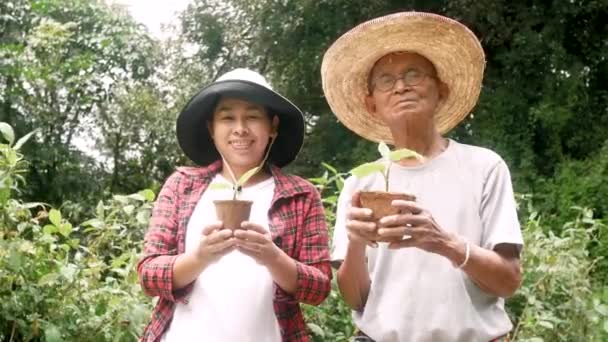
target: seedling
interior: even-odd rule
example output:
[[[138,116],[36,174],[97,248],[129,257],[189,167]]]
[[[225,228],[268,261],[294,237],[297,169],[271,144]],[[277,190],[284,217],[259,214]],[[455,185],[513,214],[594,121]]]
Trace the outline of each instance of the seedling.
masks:
[[[423,156],[412,150],[405,148],[393,151],[392,152],[384,142],[380,142],[378,146],[378,150],[382,158],[380,160],[363,164],[356,167],[349,172],[356,177],[361,178],[369,175],[375,172],[379,172],[383,175],[385,187],[385,192],[389,192],[389,184],[390,168],[391,164],[405,158],[411,158],[413,157],[421,161],[425,160]]]
[[[233,184],[223,182],[219,183],[213,183],[208,187],[213,190],[228,189],[232,189],[233,194],[232,199],[237,200],[238,195],[241,191],[244,184],[261,169],[261,165],[251,169],[246,172]]]

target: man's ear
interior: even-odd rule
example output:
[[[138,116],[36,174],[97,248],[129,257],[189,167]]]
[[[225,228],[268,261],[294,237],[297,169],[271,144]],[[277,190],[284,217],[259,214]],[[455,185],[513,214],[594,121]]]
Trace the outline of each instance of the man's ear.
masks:
[[[270,136],[275,139],[278,134],[279,123],[279,119],[278,115],[274,115],[272,121],[272,128]]]
[[[441,81],[439,81],[439,104],[442,105],[444,104],[447,99],[449,95],[450,90],[447,84]]]
[[[377,113],[375,101],[372,95],[366,95],[365,100],[365,102],[366,108],[369,114],[375,117],[377,116]]]

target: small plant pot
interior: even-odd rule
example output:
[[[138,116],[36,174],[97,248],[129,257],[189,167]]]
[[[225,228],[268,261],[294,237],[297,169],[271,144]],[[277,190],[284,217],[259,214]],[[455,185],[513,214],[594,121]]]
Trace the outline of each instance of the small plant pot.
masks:
[[[373,218],[377,223],[382,217],[399,214],[400,210],[391,204],[393,200],[402,200],[415,201],[416,197],[412,194],[376,191],[362,191],[360,194],[360,200],[362,207],[371,209],[373,213]],[[376,241],[385,242],[392,242],[396,240],[401,240],[401,238],[392,238],[382,239],[378,235]]]
[[[249,220],[251,209],[253,203],[252,201],[234,200],[216,200],[214,202],[216,210],[217,219],[223,222],[225,228],[233,230],[237,229],[241,229],[241,222]]]

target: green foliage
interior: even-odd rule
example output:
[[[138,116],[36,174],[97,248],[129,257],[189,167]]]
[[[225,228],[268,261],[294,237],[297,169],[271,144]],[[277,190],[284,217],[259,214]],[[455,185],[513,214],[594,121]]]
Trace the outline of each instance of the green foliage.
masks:
[[[354,326],[351,319],[351,310],[342,299],[337,286],[335,273],[332,282],[332,291],[326,300],[320,305],[315,307],[307,305],[303,305],[303,309],[308,328],[314,341],[348,341],[354,332]],[[335,168],[328,164],[324,163],[322,165],[325,170],[321,177],[311,178],[310,180],[317,188],[322,196],[327,222],[331,236],[335,222],[335,216],[339,194],[343,188],[344,178],[348,174],[338,172]]]
[[[34,163],[28,172],[29,184],[23,188],[24,198],[41,200],[59,206],[64,198],[94,203],[104,195],[104,179],[108,178],[107,169],[81,151],[83,145],[92,143],[87,137],[97,135],[98,128],[121,113],[121,109],[112,106],[118,87],[132,87],[138,83],[146,83],[156,61],[155,43],[127,16],[97,0],[54,0],[34,1],[9,0],[0,5],[0,24],[4,29],[0,35],[0,54],[2,58],[0,69],[0,120],[9,122],[19,135],[37,128],[39,132],[34,143],[24,149]],[[138,184],[138,189],[151,183],[149,178],[145,184]],[[117,136],[108,134],[102,137],[109,139]],[[95,154],[104,154],[104,149]],[[118,171],[123,171],[119,164]],[[120,152],[127,153],[124,148]]]
[[[3,201],[0,211],[0,295],[3,299],[0,303],[0,341],[135,341],[149,318],[151,306],[150,300],[144,296],[139,287],[135,267],[154,195],[151,191],[145,190],[129,196],[115,196],[110,200],[98,204],[95,217],[80,224],[72,224],[57,210],[40,203],[26,203],[10,198]],[[24,172],[26,163],[20,155],[14,164],[0,162],[0,173],[7,179],[15,179]],[[11,146],[3,145],[3,149],[18,153]],[[13,180],[11,187],[16,188],[18,183]]]
[[[27,203],[8,197],[0,208],[0,294],[4,300],[0,304],[0,340],[29,341],[135,341],[149,318],[152,303],[139,288],[135,267],[154,197],[153,191],[145,190],[129,195],[117,195],[96,205],[91,218],[74,223],[61,211],[40,203]],[[591,272],[599,260],[590,254],[588,248],[597,242],[598,232],[606,228],[588,209],[574,208],[575,218],[564,222],[560,234],[552,232],[541,220],[541,216],[530,201],[521,200],[520,212],[529,215],[522,219],[526,244],[523,255],[524,282],[517,294],[507,302],[507,307],[516,325],[512,338],[519,341],[604,341],[608,336],[608,291],[592,279]],[[342,300],[334,280],[329,298],[318,307],[304,306],[306,320],[314,341],[347,341],[354,331],[349,309]],[[324,163],[325,170],[322,176],[311,179],[322,195],[330,229],[334,225],[337,199],[347,175]],[[23,181],[17,181],[25,169],[25,161],[13,145],[3,144],[4,156],[0,161],[0,172],[9,182],[9,189],[17,189]],[[9,142],[14,140],[7,125],[0,125],[0,130]],[[18,156],[13,163],[6,163],[6,155]]]
[[[576,219],[564,223],[562,233],[558,235],[546,229],[543,225],[541,215],[533,208],[529,208],[530,214],[523,227],[524,237],[526,244],[523,255],[524,280],[522,286],[515,296],[508,301],[508,307],[516,323],[516,327],[512,333],[513,341],[604,341],[608,338],[608,291],[592,281],[590,274],[598,259],[591,256],[587,247],[593,242],[596,231],[607,228],[600,220],[594,219],[591,210],[575,207]]]

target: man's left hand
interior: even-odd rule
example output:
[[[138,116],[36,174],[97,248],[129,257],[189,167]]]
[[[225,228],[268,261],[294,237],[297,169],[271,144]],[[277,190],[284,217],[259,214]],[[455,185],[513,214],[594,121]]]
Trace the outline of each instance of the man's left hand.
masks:
[[[443,230],[434,219],[430,212],[421,207],[418,203],[412,201],[394,200],[391,205],[398,208],[401,214],[386,216],[379,221],[378,228],[378,234],[384,238],[388,238],[394,241],[389,244],[389,248],[394,249],[412,247],[417,247],[429,252],[440,254],[443,249],[448,242],[456,240],[454,235]]]

